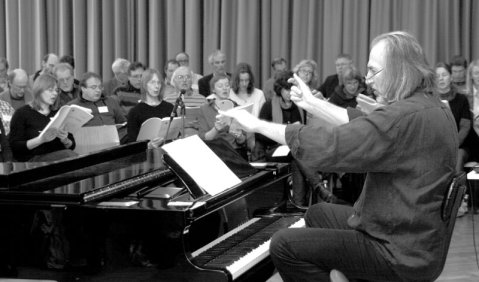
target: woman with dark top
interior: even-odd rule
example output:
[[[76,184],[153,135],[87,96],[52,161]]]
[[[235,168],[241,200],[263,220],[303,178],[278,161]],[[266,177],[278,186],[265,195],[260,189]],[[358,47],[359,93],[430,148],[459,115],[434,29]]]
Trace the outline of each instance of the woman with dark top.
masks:
[[[466,145],[465,141],[472,129],[472,119],[468,99],[466,95],[460,94],[452,84],[452,76],[451,67],[445,63],[438,63],[435,68],[437,89],[440,99],[444,102],[448,104],[452,112],[458,129],[459,139],[459,144],[458,161],[456,167],[456,171],[462,171],[465,161],[465,155],[462,148]]]
[[[154,69],[148,69],[143,72],[141,79],[141,90],[142,100],[129,111],[127,122],[128,142],[136,142],[142,123],[148,119],[155,117],[162,118],[170,116],[174,106],[171,104],[163,100],[164,80],[158,71]],[[147,145],[151,148],[157,148],[164,141],[162,136],[150,141]]]
[[[72,134],[60,129],[51,128],[42,135],[40,133],[50,121],[50,120],[56,113],[59,94],[55,77],[49,74],[45,74],[39,76],[34,82],[32,91],[33,95],[33,101],[29,104],[22,107],[16,110],[12,118],[10,128],[9,140],[14,159],[18,161],[27,161],[34,162],[59,160],[67,157],[76,156],[73,150],[75,146],[75,142]]]
[[[199,122],[199,138],[206,140],[213,140],[219,138],[224,139],[229,144],[242,156],[247,160],[246,139],[246,133],[239,128],[235,128],[229,124],[230,119],[217,119],[219,104],[225,101],[230,101],[235,107],[238,104],[231,99],[232,91],[230,94],[230,78],[225,75],[216,75],[210,80],[211,95],[207,97],[208,102],[200,107]]]
[[[299,108],[291,101],[290,94],[292,84],[287,81],[294,76],[292,71],[284,71],[278,74],[273,86],[275,95],[263,105],[259,115],[259,119],[270,121],[281,124],[305,124],[306,120],[306,116],[303,110]],[[257,155],[263,155],[267,161],[286,162],[291,162],[292,178],[292,197],[291,201],[293,205],[301,207],[306,206],[308,200],[307,195],[308,189],[307,182],[312,190],[320,181],[318,172],[308,170],[301,166],[301,164],[289,156],[285,157],[271,157],[280,144],[261,134],[256,134],[257,145],[255,150]]]
[[[282,124],[289,124],[298,123],[305,124],[305,116],[304,111],[298,108],[290,99],[290,91],[292,84],[288,82],[288,79],[292,77],[293,73],[290,71],[283,71],[278,74],[273,87],[275,95],[263,105],[260,111],[259,116],[260,119]],[[279,145],[278,143],[260,134],[256,134],[255,138],[264,150],[266,159],[269,160],[273,152]]]
[[[330,97],[328,101],[338,106],[345,108],[349,107],[354,108],[357,106],[356,96],[360,93],[364,93],[365,89],[362,82],[362,78],[360,73],[355,67],[349,66],[344,68],[341,74],[341,78],[343,82],[343,84],[336,86],[334,93]]]

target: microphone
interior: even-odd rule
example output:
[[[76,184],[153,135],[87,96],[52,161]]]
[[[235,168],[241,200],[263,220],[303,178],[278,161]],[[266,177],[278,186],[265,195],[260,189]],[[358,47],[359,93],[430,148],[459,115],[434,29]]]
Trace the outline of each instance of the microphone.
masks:
[[[171,124],[172,121],[176,115],[178,107],[181,105],[182,108],[184,104],[183,101],[183,95],[187,92],[184,90],[180,90],[180,93],[178,97],[175,102],[175,104],[172,111],[170,115],[170,119],[169,120],[168,125],[165,136],[164,137],[164,142],[166,142]]]
[[[183,89],[179,91],[181,92],[180,93],[177,99],[176,99],[174,107],[170,115],[170,121],[176,116],[177,110],[180,105],[182,105],[183,101],[183,96],[186,92],[187,91]]]

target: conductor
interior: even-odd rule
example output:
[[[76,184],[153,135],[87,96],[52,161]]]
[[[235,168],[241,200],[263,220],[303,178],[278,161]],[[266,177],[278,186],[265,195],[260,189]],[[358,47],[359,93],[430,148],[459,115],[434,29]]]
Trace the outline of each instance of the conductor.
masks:
[[[454,175],[458,145],[457,129],[451,111],[438,98],[434,89],[434,72],[427,62],[421,46],[412,35],[400,31],[380,35],[373,40],[367,67],[366,82],[385,104],[370,113],[353,119],[353,111],[342,109],[314,97],[308,87],[296,75],[290,98],[300,107],[323,120],[322,124],[308,125],[293,124],[289,125],[275,124],[259,120],[244,111],[231,111],[223,114],[235,118],[246,130],[260,133],[280,143],[288,145],[294,158],[306,166],[318,171],[340,171],[354,173],[368,173],[361,195],[353,207],[322,203],[311,206],[305,215],[306,228],[281,230],[273,236],[270,247],[270,254],[275,265],[284,281],[329,281],[330,270],[337,269],[349,278],[377,281],[430,281],[438,277],[441,271],[441,260],[446,242],[446,226],[440,217],[443,195]]]

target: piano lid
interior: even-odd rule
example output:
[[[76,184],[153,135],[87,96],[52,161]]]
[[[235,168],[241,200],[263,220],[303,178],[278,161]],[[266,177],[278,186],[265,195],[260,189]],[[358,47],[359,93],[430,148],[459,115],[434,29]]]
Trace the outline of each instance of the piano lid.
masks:
[[[0,190],[0,198],[6,201],[19,201],[40,203],[75,204],[79,204],[115,195],[119,193],[151,185],[156,182],[173,178],[173,174],[162,164],[161,157],[164,152],[160,149],[144,150],[144,151],[96,164],[76,170],[17,185],[7,190]]]
[[[141,141],[118,146],[117,146],[91,154],[83,155],[52,162],[10,162],[0,163],[0,190],[5,190],[12,189],[22,184],[38,180],[43,179],[88,167],[96,164],[110,161],[127,156],[140,153],[146,151],[147,145],[147,141]]]

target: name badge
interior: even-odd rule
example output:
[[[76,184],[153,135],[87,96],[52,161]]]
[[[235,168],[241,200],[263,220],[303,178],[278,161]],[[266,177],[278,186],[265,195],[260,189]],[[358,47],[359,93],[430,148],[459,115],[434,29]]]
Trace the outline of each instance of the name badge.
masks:
[[[102,107],[98,107],[99,113],[107,113],[108,111],[108,107],[106,106],[100,106]]]

